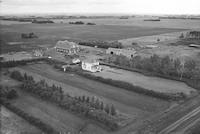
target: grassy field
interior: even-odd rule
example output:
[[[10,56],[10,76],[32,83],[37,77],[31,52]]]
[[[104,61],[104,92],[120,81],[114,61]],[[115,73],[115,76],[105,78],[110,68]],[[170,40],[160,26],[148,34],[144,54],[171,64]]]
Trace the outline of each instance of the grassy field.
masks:
[[[63,133],[66,132],[70,132],[73,134],[74,134],[78,133],[79,129],[81,129],[84,125],[85,127],[85,123],[88,123],[86,119],[83,119],[58,107],[52,104],[45,101],[43,101],[28,94],[24,93],[21,92],[20,96],[13,104],[19,108],[23,109],[25,111],[35,117],[41,119],[41,120],[55,128],[57,130]],[[102,129],[97,127],[99,126],[93,125],[91,123],[91,130],[94,126],[96,128],[101,130],[100,133],[104,131]],[[93,132],[91,131],[88,129],[89,132]]]
[[[99,25],[72,25],[64,23],[62,24],[58,23],[52,24],[25,24],[13,23],[13,22],[9,25],[2,25],[6,23],[1,23],[0,41],[1,53],[6,53],[12,51],[23,51],[25,50],[30,51],[34,49],[41,48],[47,48],[55,46],[56,42],[59,40],[67,39],[84,40],[105,40],[103,41],[118,40],[140,37],[145,36],[158,35],[167,33],[178,32],[185,30],[184,28],[175,28],[151,27],[147,26],[129,25],[122,25],[121,20],[106,20],[105,18],[105,23],[102,19],[102,23],[99,23]],[[40,38],[30,39],[21,39],[21,33],[29,33],[33,32]],[[112,25],[112,23],[106,21],[116,21],[116,24],[120,25]],[[97,18],[93,21],[99,21]]]
[[[17,89],[18,97],[15,99],[10,101],[10,103],[20,109],[34,117],[39,118],[40,120],[56,129],[58,131],[64,133],[70,132],[73,134],[78,134],[79,130],[83,128],[83,134],[94,134],[94,132],[98,134],[105,134],[109,133],[97,125],[94,123],[96,123],[81,116],[70,113],[66,110],[64,110],[54,104],[42,100],[30,94],[21,91],[20,89],[16,88],[20,83],[10,78],[6,75],[1,75],[1,78],[5,79],[0,83],[5,86],[10,86],[16,89]],[[1,109],[0,114],[1,118],[2,128],[1,130],[2,134],[22,134],[23,132],[29,134],[38,134],[42,133],[42,132],[24,120],[8,110],[2,106]]]
[[[141,121],[141,120],[152,116],[158,113],[167,109],[171,106],[171,103],[157,99],[146,96],[140,95],[136,93],[127,91],[126,90],[114,87],[94,81],[69,73],[65,73],[58,71],[57,71],[50,66],[46,64],[33,64],[35,65],[30,65],[18,68],[13,68],[27,73],[30,75],[34,76],[34,79],[37,80],[45,79],[49,84],[55,84],[61,86],[62,86],[63,90],[67,93],[78,96],[79,95],[93,96],[97,96],[99,98],[103,101],[109,104],[114,104],[117,109],[118,110],[123,113],[127,115],[132,121],[133,119],[133,123],[137,123]],[[29,104],[24,104],[29,101],[28,100],[24,101],[24,97],[20,102],[23,102],[24,106],[21,104],[23,103],[16,104],[18,105],[22,105],[21,107],[23,107],[27,108]],[[89,129],[95,129],[90,125],[88,125]],[[39,102],[35,103],[37,107]],[[34,113],[38,113],[37,109]],[[80,123],[76,125],[80,126]],[[30,98],[29,96],[27,99]],[[48,117],[45,118],[48,119]],[[51,110],[46,110],[49,111]],[[71,127],[70,125],[69,128]]]
[[[42,132],[38,129],[30,124],[26,121],[17,115],[13,113],[7,109],[3,106],[1,106],[0,114],[1,120],[1,131],[0,129],[1,134],[20,134],[24,133],[31,134],[29,133],[34,134],[42,134]]]
[[[200,28],[200,20],[195,20],[173,19],[161,19],[161,21],[154,22],[152,21],[145,21],[143,20],[148,18],[146,17],[134,17],[136,18],[123,19],[115,18],[111,18],[93,19],[70,19],[60,20],[58,19],[54,20],[55,22],[60,23],[62,21],[64,23],[69,23],[71,21],[82,21],[86,23],[88,22],[92,22],[97,24],[98,25],[106,25],[104,24],[113,25],[120,25],[125,26],[123,25],[134,26],[151,27],[168,28],[177,28],[192,29],[196,29]]]
[[[35,34],[39,36],[39,38],[45,39],[50,38],[68,38],[89,40],[93,39],[102,40],[116,40],[130,38],[144,36],[160,34],[174,32],[182,31],[183,29],[162,28],[138,27],[140,26],[130,26],[110,25],[95,25],[91,26],[85,25],[76,25],[64,24],[60,24],[54,23],[56,24],[22,24],[24,25],[19,24],[6,26],[7,25],[2,25],[1,28],[1,33],[4,34],[13,34],[13,37],[16,37],[20,35],[20,33],[34,32]]]
[[[133,72],[128,71],[120,69],[108,67],[109,66],[103,66],[104,70],[102,72],[94,73],[93,74],[93,75],[98,76],[105,78],[109,78],[114,80],[118,80],[128,82],[134,84],[132,85],[140,86],[147,89],[152,90],[159,92],[170,93],[175,93],[182,92],[188,95],[190,95],[191,91],[196,91],[196,90],[186,85],[185,83],[171,80],[155,77],[153,77],[145,76],[139,73]]]
[[[18,68],[14,68],[33,76],[34,76],[34,79],[39,80],[44,79],[50,84],[54,84],[62,86],[64,91],[69,94],[76,95],[97,96],[103,101],[109,104],[114,104],[117,109],[121,112],[128,115],[133,120],[133,124],[138,123],[142,120],[152,116],[156,114],[169,108],[171,104],[168,102],[160,100],[146,96],[141,95],[118,88],[114,87],[94,81],[83,78],[74,74],[60,72],[55,70],[50,66],[46,64],[34,64],[36,65],[31,65]],[[47,105],[47,103],[40,105],[42,101],[37,99],[33,100],[29,100],[34,97],[27,97],[24,95],[15,103],[19,107],[24,107],[26,111],[30,111],[30,113],[36,116],[41,115],[45,122],[52,122],[51,126],[57,123],[51,120],[55,120],[59,121],[65,118],[59,112],[58,108],[53,107],[49,109],[50,104]],[[71,130],[81,127],[80,122],[84,122],[86,120],[82,121],[77,119],[77,116],[69,115],[72,113],[65,112],[66,116],[65,121],[73,120],[72,126],[65,127],[69,129],[74,128]],[[90,124],[83,130],[87,130],[87,134],[90,132],[93,132],[98,129],[101,134],[106,133],[110,133],[95,125]],[[126,127],[116,132],[119,133],[127,131]],[[63,126],[59,124],[58,128],[62,130],[59,126]],[[54,117],[56,119],[48,119]],[[55,113],[60,115],[55,116]],[[46,112],[42,114],[41,111]],[[62,119],[58,116],[61,115]],[[51,111],[52,113],[47,112]]]
[[[59,72],[61,71],[57,71],[50,66],[46,64],[34,64],[36,65],[32,65],[21,67],[23,70],[34,73],[53,80],[64,84],[69,86],[71,86],[63,89],[67,90],[75,95],[84,94],[84,93],[89,94],[87,93],[92,94],[98,96],[103,99],[104,98],[109,100],[112,102],[118,102],[118,104],[123,105],[134,108],[131,110],[136,111],[137,108],[141,113],[141,109],[143,111],[152,112],[161,111],[166,108],[167,108],[167,102],[164,101],[156,102],[159,101],[154,98],[149,97],[130,92],[123,89],[118,88],[105,84],[91,80],[85,78],[74,74]],[[124,106],[121,110],[126,113],[131,113],[130,109],[125,111],[124,109],[123,111]],[[160,102],[165,103],[166,107],[161,104]],[[71,91],[70,87],[77,88],[72,90]]]

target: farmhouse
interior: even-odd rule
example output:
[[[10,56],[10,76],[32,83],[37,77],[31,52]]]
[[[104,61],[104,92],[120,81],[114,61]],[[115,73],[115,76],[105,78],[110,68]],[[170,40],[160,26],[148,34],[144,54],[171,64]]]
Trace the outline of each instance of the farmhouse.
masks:
[[[98,72],[102,70],[101,65],[100,67],[99,62],[92,60],[84,60],[86,61],[82,61],[82,69],[87,71],[94,72]]]
[[[125,56],[129,58],[131,58],[135,56],[136,56],[136,53],[135,49],[131,48],[125,49],[111,48],[108,48],[106,51],[107,54],[121,55]]]
[[[74,42],[70,42],[66,40],[64,41],[58,41],[55,47],[56,51],[59,52],[64,53],[68,55],[72,55],[77,54],[80,50],[79,46],[75,43]]]

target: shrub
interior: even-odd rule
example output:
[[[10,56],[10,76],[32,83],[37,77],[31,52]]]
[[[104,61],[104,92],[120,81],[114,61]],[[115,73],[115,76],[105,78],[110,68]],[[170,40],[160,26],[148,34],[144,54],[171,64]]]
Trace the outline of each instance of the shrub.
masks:
[[[1,98],[8,99],[13,99],[17,97],[18,97],[17,91],[14,89],[10,89],[7,87],[2,87],[1,85],[0,96]]]
[[[17,97],[18,97],[17,91],[13,89],[12,89],[8,92],[7,97],[9,99],[13,99]]]
[[[19,71],[15,71],[11,72],[11,73],[10,77],[19,81],[22,81],[23,79],[23,77]]]

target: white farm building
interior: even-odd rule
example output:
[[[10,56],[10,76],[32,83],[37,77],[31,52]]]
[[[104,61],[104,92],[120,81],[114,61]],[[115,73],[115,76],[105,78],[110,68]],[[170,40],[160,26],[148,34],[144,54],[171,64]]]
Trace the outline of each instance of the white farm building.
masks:
[[[99,62],[95,61],[86,60],[81,62],[83,63],[81,65],[83,70],[89,71],[92,72],[98,72],[102,70],[101,65],[100,67]]]

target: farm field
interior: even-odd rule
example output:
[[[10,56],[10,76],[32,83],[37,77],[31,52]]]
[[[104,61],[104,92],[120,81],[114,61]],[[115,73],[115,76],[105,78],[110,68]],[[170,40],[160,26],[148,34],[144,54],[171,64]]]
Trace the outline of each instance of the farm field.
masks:
[[[68,23],[72,21],[72,22],[77,21],[82,21],[86,23],[91,22],[95,23],[99,25],[106,25],[104,24],[111,25],[123,25],[134,26],[151,27],[168,28],[175,28],[192,29],[196,29],[200,28],[200,24],[199,26],[200,20],[195,20],[173,19],[161,19],[161,21],[154,22],[150,21],[142,21],[148,17],[135,17],[133,18],[126,19],[112,18],[108,18],[90,19],[55,19],[53,20],[57,23],[60,23],[62,21],[64,23]]]
[[[34,76],[34,79],[38,80],[45,79],[49,84],[53,84],[57,85],[62,86],[65,93],[67,93],[78,96],[81,95],[92,96],[96,96],[106,103],[115,105],[116,109],[125,114],[127,114],[130,119],[133,120],[133,123],[136,123],[145,118],[147,118],[165,110],[169,108],[173,104],[171,103],[154,98],[137,94],[137,93],[132,92],[122,89],[114,87],[94,81],[75,75],[76,74],[65,73],[58,71],[57,71],[50,66],[46,64],[36,64],[34,65],[30,65],[18,68],[14,68],[16,71],[16,69],[22,72],[25,72],[30,75]]]
[[[149,19],[146,17],[135,17],[133,18],[126,19],[112,18],[97,18],[99,19],[92,18],[88,19],[90,18],[84,19],[85,18],[79,19],[54,19],[52,20],[56,23],[61,23],[61,22],[65,24],[66,23],[68,24],[69,22],[82,21],[86,23],[90,22],[94,23],[98,25],[114,25],[129,26],[133,26],[152,27],[167,28],[171,28],[196,29],[200,29],[199,22],[200,24],[200,20],[180,19],[161,19],[161,21],[154,22],[150,21],[144,21],[144,19]],[[28,24],[31,22],[24,22],[10,21],[0,20],[0,24],[3,25],[23,24]]]
[[[42,132],[40,130],[33,126],[23,119],[9,110],[3,106],[2,105],[0,110],[1,124],[1,131],[0,129],[1,134],[20,134],[24,133],[31,134],[29,133],[34,134],[42,134]]]
[[[95,25],[91,26],[85,25],[77,25],[63,24],[59,24],[55,23],[56,24],[26,24],[22,25],[20,24],[5,26],[7,25],[2,25],[1,28],[1,34],[6,35],[13,34],[13,37],[17,37],[15,38],[16,40],[18,35],[18,38],[20,33],[34,32],[40,38],[44,39],[53,38],[67,38],[89,40],[115,40],[124,39],[143,36],[154,35],[166,33],[182,31],[186,29],[172,28],[159,28],[132,26],[111,25]]]
[[[145,47],[147,45],[153,44],[161,46],[159,45],[164,42],[165,43],[169,43],[170,41],[173,42],[179,39],[179,37],[182,33],[186,34],[188,31],[187,29],[186,31],[176,32],[166,33],[157,35],[153,35],[147,36],[136,37],[125,39],[119,40],[119,42],[120,42],[125,46],[132,46],[132,44],[133,42],[138,44],[141,47]],[[158,43],[157,39],[161,40]]]
[[[132,85],[140,86],[147,89],[152,90],[159,92],[170,93],[175,93],[182,92],[188,95],[190,95],[191,92],[195,92],[195,89],[192,88],[186,85],[185,83],[171,80],[155,77],[153,77],[145,76],[139,73],[133,72],[128,71],[120,69],[108,67],[109,66],[103,66],[103,69],[105,69],[101,72],[93,73],[93,75],[98,76],[105,78],[109,78],[115,80],[125,81],[126,82],[134,84]]]
[[[157,101],[157,99],[137,94],[137,93],[127,91],[123,89],[118,88],[105,84],[92,80],[70,73],[66,73],[59,71],[55,70],[54,68],[49,65],[45,64],[34,64],[36,65],[32,65],[21,67],[21,69],[40,75],[49,79],[51,79],[76,88],[83,92],[86,91],[90,93],[95,94],[103,98],[109,98],[112,100],[114,100],[122,103],[132,107],[137,107],[137,108],[145,110],[149,112],[153,112],[161,110],[162,110],[167,107],[164,107],[160,104]],[[139,98],[145,102],[134,102]],[[169,104],[164,101],[160,101],[162,102],[167,105],[167,104]],[[80,94],[79,91],[75,94],[76,95]],[[125,97],[126,95],[125,99],[122,99],[124,95]],[[149,104],[147,104],[146,100],[148,100]],[[120,101],[118,100],[120,97]],[[130,99],[129,101],[127,100]]]
[[[90,129],[96,130],[97,129],[99,133],[97,134],[104,134],[104,130],[90,122],[85,119],[83,119],[71,113],[70,113],[66,110],[64,110],[60,108],[55,105],[34,97],[28,94],[17,91],[20,93],[20,97],[17,98],[12,104],[19,108],[24,110],[26,112],[37,118],[50,125],[58,131],[62,132],[63,133],[71,132],[72,134],[76,134],[78,133],[80,129],[84,127],[84,134],[91,134],[94,132]]]
[[[169,94],[184,93],[189,97],[180,101],[167,101],[113,86],[94,80],[85,77],[69,71],[64,72],[55,68],[58,67],[42,61],[34,62],[24,65],[17,65],[14,67],[3,68],[0,74],[0,84],[3,88],[16,89],[18,97],[12,100],[8,100],[13,105],[34,117],[38,118],[43,122],[63,133],[80,134],[79,131],[82,130],[82,134],[136,134],[143,133],[158,132],[186,113],[200,101],[196,96],[199,92],[183,82],[166,79],[158,77],[148,76],[139,73],[102,65],[104,71],[93,73],[87,73],[99,77],[127,82],[140,87],[158,92]],[[66,63],[71,63],[73,59],[77,57],[81,60],[102,60],[112,55],[106,54],[106,49],[102,48],[86,46],[80,46],[81,50],[78,55],[68,56],[63,53],[56,52],[54,45],[60,40],[67,40],[76,42],[89,40],[112,41],[119,41],[125,49],[130,47],[136,50],[136,56],[149,57],[155,54],[161,57],[168,56],[173,59],[179,58],[181,62],[188,60],[192,60],[196,61],[196,68],[200,68],[200,49],[193,47],[189,47],[190,44],[199,44],[199,41],[183,39],[179,37],[181,34],[186,37],[186,32],[193,31],[200,31],[200,20],[180,19],[161,19],[161,21],[144,21],[145,17],[138,16],[127,19],[120,19],[116,17],[92,19],[52,19],[56,23],[48,24],[35,24],[28,22],[4,21],[0,20],[0,56],[4,56],[1,61],[28,59],[36,58],[32,56],[34,50],[42,50],[45,58],[47,56],[53,60],[55,59]],[[61,86],[64,93],[73,96],[92,97],[97,98],[104,103],[104,106],[109,105],[113,105],[117,112],[125,118],[122,122],[127,125],[116,131],[109,131],[106,126],[96,121],[75,113],[63,109],[52,102],[46,101],[30,93],[20,90],[19,82],[9,77],[9,71],[17,70],[23,73],[33,76],[35,81],[45,80],[48,85],[52,85]],[[1,107],[0,113],[1,119],[2,134],[22,134],[25,132],[40,134],[40,130],[23,119],[5,107]],[[28,34],[33,32],[39,38],[21,38],[22,33]],[[84,21],[84,25],[69,24],[69,22],[74,22],[76,21]],[[88,25],[85,23],[94,23],[97,25]],[[191,122],[187,129],[195,124]],[[188,103],[195,99],[194,103]],[[199,124],[199,119],[195,121]],[[184,105],[186,102],[189,105]],[[73,67],[79,65],[72,65]]]

